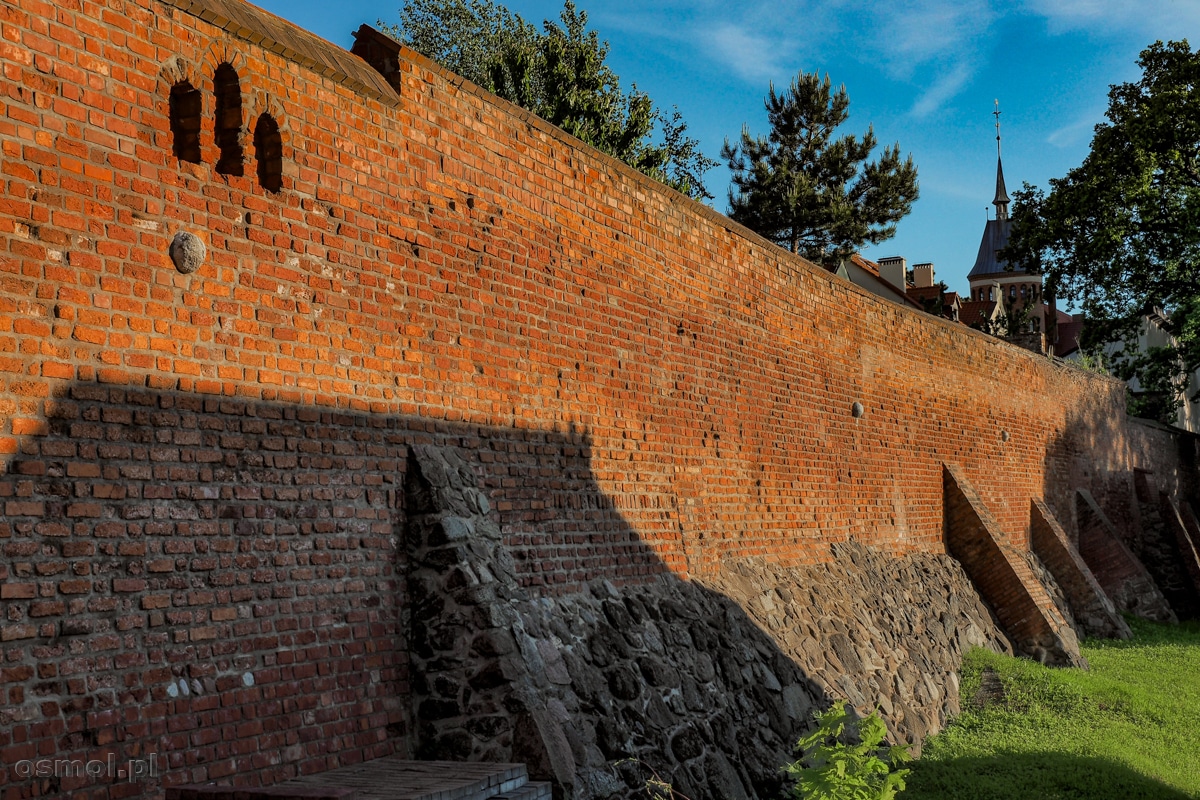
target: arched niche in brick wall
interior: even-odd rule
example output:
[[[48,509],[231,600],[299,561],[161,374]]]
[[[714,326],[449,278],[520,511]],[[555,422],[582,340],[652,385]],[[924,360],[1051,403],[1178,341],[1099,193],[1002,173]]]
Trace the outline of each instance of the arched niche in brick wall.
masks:
[[[254,146],[258,183],[269,192],[279,192],[282,187],[282,139],[279,126],[272,114],[264,112],[259,116],[254,128]]]
[[[172,137],[172,147],[175,157],[180,160],[195,163],[201,163],[200,131],[203,108],[203,95],[187,79],[175,83],[171,88],[169,96],[169,120]]]
[[[216,171],[221,174],[237,176],[243,175],[244,167],[244,151],[241,143],[242,131],[242,95],[241,82],[237,71],[230,63],[224,62],[218,65],[214,73],[213,84],[215,103],[214,138],[219,151],[219,158],[216,165]]]
[[[161,63],[157,79],[156,93],[162,104],[153,110],[157,119],[159,114],[166,115],[168,123],[169,143],[165,141],[159,143],[165,150],[168,146],[173,156],[181,162],[200,164],[203,160],[201,140],[205,110],[206,91],[209,87],[206,78],[188,61],[173,54]]]

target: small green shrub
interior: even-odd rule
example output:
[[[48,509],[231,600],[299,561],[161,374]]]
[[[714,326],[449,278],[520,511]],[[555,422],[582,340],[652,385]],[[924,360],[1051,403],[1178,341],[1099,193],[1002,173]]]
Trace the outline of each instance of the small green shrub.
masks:
[[[784,767],[787,773],[796,779],[792,794],[800,800],[890,800],[906,787],[904,779],[909,773],[909,769],[896,769],[896,765],[912,760],[903,746],[883,747],[887,729],[876,711],[864,718],[856,720],[853,712],[846,709],[846,701],[838,700],[828,711],[814,713],[818,728],[798,742],[797,748],[802,754],[800,759]]]
[[[1098,374],[1107,376],[1111,374],[1105,362],[1103,353],[1098,351],[1096,352],[1085,352],[1081,351],[1076,363],[1081,369]]]

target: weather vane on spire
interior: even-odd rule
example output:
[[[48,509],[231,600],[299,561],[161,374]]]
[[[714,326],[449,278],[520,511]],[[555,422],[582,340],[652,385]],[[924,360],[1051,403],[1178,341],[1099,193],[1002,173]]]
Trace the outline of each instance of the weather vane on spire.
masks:
[[[996,194],[993,203],[996,209],[996,217],[997,221],[1009,219],[1008,210],[1009,198],[1006,191],[1002,169],[1001,156],[1000,111],[998,99],[995,99],[995,110],[994,110],[997,146],[997,165]]]
[[[995,105],[995,109],[993,113],[996,119],[995,123],[996,131],[997,148],[998,158],[1000,155],[1001,142],[1000,123],[1000,116],[1001,112],[999,106],[998,98],[994,100]]]

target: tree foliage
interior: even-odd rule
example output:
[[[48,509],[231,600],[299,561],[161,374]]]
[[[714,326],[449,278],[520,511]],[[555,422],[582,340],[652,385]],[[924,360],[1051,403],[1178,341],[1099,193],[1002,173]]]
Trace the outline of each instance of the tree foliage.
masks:
[[[823,80],[815,73],[800,73],[781,94],[771,84],[765,104],[771,131],[767,137],[754,137],[746,126],[735,146],[726,141],[722,153],[733,175],[729,196],[730,217],[769,239],[818,263],[834,263],[849,256],[864,243],[879,243],[895,235],[896,222],[907,214],[918,195],[917,171],[910,156],[902,161],[898,144],[884,149],[878,160],[868,160],[877,143],[871,127],[861,139],[851,134],[835,138],[835,130],[848,119],[849,98],[843,85],[834,92],[827,74]]]
[[[994,318],[984,318],[970,325],[973,328],[987,334],[1001,338],[1030,332],[1030,321],[1032,317],[1033,305],[1029,303],[1016,304],[1005,301],[1002,291],[999,303],[999,311]]]
[[[942,316],[945,311],[945,297],[947,292],[949,292],[949,287],[943,280],[934,285],[938,292],[933,297],[923,297],[919,300],[925,312],[935,316]],[[908,270],[906,277],[911,282],[913,270]]]
[[[560,127],[572,135],[693,198],[711,198],[704,185],[703,174],[718,163],[701,153],[698,142],[686,135],[687,126],[677,108],[669,114],[656,107],[650,97],[634,85],[625,93],[618,77],[605,62],[610,46],[587,26],[587,14],[566,0],[558,23],[546,19],[541,30],[492,0],[406,0],[398,26],[382,26],[386,33],[460,75]]]
[[[1091,353],[1118,341],[1124,346],[1109,356],[1110,366],[1121,379],[1137,378],[1146,394],[1135,398],[1130,411],[1172,422],[1189,374],[1200,366],[1200,53],[1193,53],[1186,41],[1164,43],[1160,41],[1143,50],[1138,62],[1143,71],[1140,81],[1111,86],[1106,121],[1096,126],[1088,157],[1064,177],[1051,180],[1049,194],[1027,184],[1014,195],[1013,232],[1003,257],[1016,267],[1043,273],[1059,297],[1080,305],[1086,319],[1082,347]],[[1135,346],[1147,312],[1161,308],[1169,318],[1175,345],[1139,352]]]

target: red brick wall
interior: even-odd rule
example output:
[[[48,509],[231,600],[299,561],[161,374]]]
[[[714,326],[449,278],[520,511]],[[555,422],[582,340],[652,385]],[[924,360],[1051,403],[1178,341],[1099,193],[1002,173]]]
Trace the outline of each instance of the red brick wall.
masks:
[[[1197,465],[1200,460],[1200,436],[1185,433],[1154,422],[1142,420],[1132,420],[1129,429],[1129,446],[1138,469],[1145,472],[1148,485],[1152,490],[1167,493],[1170,497],[1189,499],[1194,502],[1200,499],[1197,495],[1196,474]]]
[[[404,447],[431,436],[477,451],[493,506],[527,584],[562,592],[600,575],[631,582],[658,572],[703,573],[723,557],[762,554],[789,564],[827,558],[827,543],[854,537],[894,550],[942,550],[942,461],[959,464],[1006,532],[1024,542],[1030,497],[1043,495],[1067,525],[1073,486],[1089,486],[1101,501],[1126,483],[1132,457],[1119,386],[949,323],[884,301],[821,271],[413,56],[400,62],[399,99],[362,61],[231,0],[197,4],[216,25],[184,12],[190,0],[22,1],[0,7],[0,450],[3,454],[3,692],[0,761],[114,745],[126,754],[167,747],[188,780],[319,768],[406,746],[402,567],[396,551]],[[212,74],[225,61],[239,71],[247,132],[265,110],[281,124],[284,158],[283,191],[258,187],[250,132],[244,178],[214,174]],[[203,165],[180,163],[172,154],[167,92],[183,76],[204,93]],[[182,230],[208,243],[202,270],[179,275],[167,255],[171,238]],[[201,697],[170,698],[168,682],[196,678]],[[268,37],[258,45],[234,34],[241,26]]]
[[[396,108],[303,69],[185,14],[148,1],[90,18],[97,8],[58,11],[53,35],[42,17],[54,7],[27,1],[8,13],[21,41],[6,44],[4,286],[9,453],[44,427],[45,401],[65,382],[98,382],[505,427],[587,432],[598,482],[640,534],[675,570],[685,570],[681,544],[703,539],[706,557],[751,552],[810,559],[818,542],[858,535],[902,549],[940,547],[940,461],[962,463],[1006,529],[1025,530],[1029,498],[1059,477],[1041,463],[1061,450],[1072,467],[1098,434],[1109,434],[1119,461],[1127,459],[1116,384],[1047,362],[1001,342],[880,300],[756,239],[721,217],[445,77],[419,57],[402,64],[404,95]],[[275,109],[285,130],[285,189],[273,195],[257,187],[252,165],[241,179],[213,174],[211,97],[206,95],[205,165],[180,164],[171,156],[164,75],[188,74],[202,88],[222,58],[240,67],[248,126],[262,108]],[[194,276],[176,274],[166,253],[176,231],[194,232],[210,246],[207,264]],[[849,412],[856,400],[867,408],[858,421]],[[1088,442],[1073,435],[1087,424]]]

